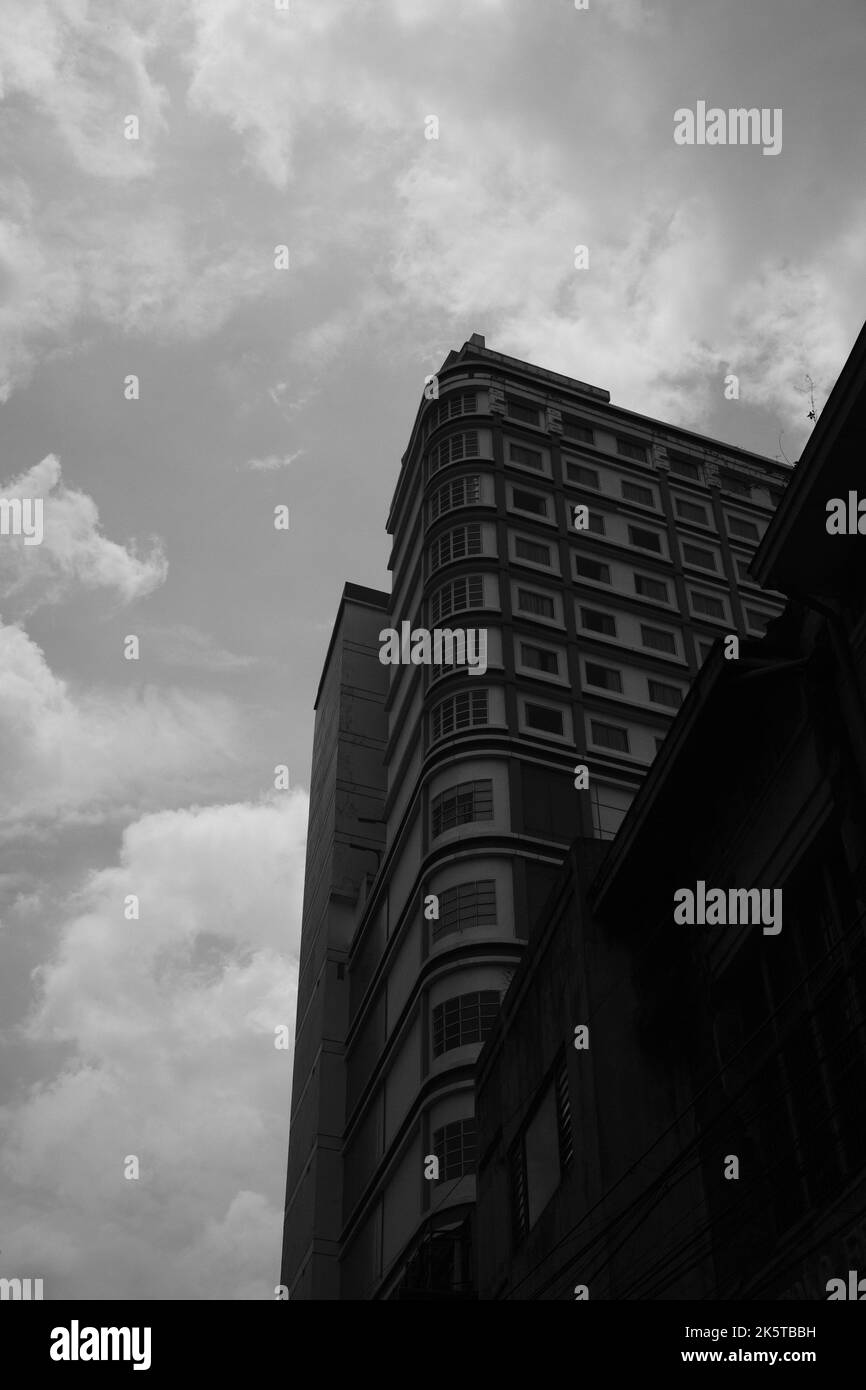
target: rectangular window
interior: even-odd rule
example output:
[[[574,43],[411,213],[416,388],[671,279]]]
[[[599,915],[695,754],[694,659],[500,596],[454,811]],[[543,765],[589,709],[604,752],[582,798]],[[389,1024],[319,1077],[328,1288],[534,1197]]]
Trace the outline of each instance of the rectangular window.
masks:
[[[560,1058],[539,1102],[510,1153],[511,1198],[514,1243],[520,1245],[534,1226],[559,1186],[572,1162],[574,1152],[567,1070],[564,1058]]]
[[[607,584],[611,583],[610,569],[608,565],[585,556],[575,556],[575,569],[578,576],[595,582]]]
[[[600,491],[600,476],[597,470],[584,465],[566,461],[565,467],[568,480],[579,485]]]
[[[734,515],[728,515],[727,520],[730,533],[735,536],[745,539],[757,542],[760,537],[759,529],[755,523]]]
[[[540,471],[543,471],[543,457],[541,452],[509,441],[509,461]]]
[[[556,611],[553,598],[546,595],[539,594],[519,587],[517,593],[518,609],[523,612],[551,619],[555,618]]]
[[[645,647],[662,652],[675,655],[677,650],[675,635],[671,632],[642,624],[640,628],[642,642]]]
[[[674,499],[677,513],[681,519],[693,523],[707,525],[708,521],[706,509],[700,504],[678,497]]]
[[[666,582],[638,574],[633,574],[635,591],[639,595],[660,602],[668,602],[668,591]]]
[[[477,1135],[475,1118],[470,1118],[452,1122],[434,1131],[432,1137],[432,1151],[439,1161],[439,1181],[455,1180],[475,1173],[477,1157]]]
[[[587,513],[587,525],[585,529],[594,534],[605,535],[606,531],[605,519],[602,514],[595,512]]]
[[[629,752],[628,729],[594,720],[590,720],[592,740],[598,746],[625,753]]]
[[[622,680],[620,672],[615,669],[606,667],[597,663],[587,661],[585,665],[585,677],[587,684],[618,693],[622,693]]]
[[[751,484],[735,474],[720,469],[720,481],[723,490],[733,494],[745,497],[751,497]]]
[[[500,997],[497,991],[480,991],[452,998],[433,1008],[432,1015],[433,1055],[437,1057],[454,1048],[484,1041],[492,1030],[500,1007]]]
[[[435,624],[441,619],[472,608],[484,607],[483,582],[482,576],[469,576],[457,579],[435,591],[430,600],[430,620]]]
[[[655,505],[653,492],[650,488],[625,480],[621,484],[621,494],[625,500],[651,508]]]
[[[563,716],[562,711],[526,701],[524,705],[524,717],[526,726],[559,735],[563,735]]]
[[[562,414],[562,432],[566,438],[587,444],[594,444],[594,434],[593,430],[571,415]]]
[[[469,728],[488,724],[488,691],[483,690],[463,691],[444,700],[435,706],[431,712],[431,736],[434,741]]]
[[[495,926],[497,922],[495,880],[482,880],[463,883],[447,889],[439,894],[440,918],[431,922],[431,939],[434,943],[444,936],[486,926]]]
[[[646,461],[646,446],[638,442],[620,437],[616,437],[616,444],[617,451],[621,456],[640,461]]]
[[[648,684],[649,699],[655,703],[663,704],[672,708],[679,708],[682,703],[682,691],[677,687],[649,679]]]
[[[713,648],[713,643],[706,641],[697,641],[696,644],[699,665],[707,660]]]
[[[629,540],[632,545],[661,553],[661,538],[659,534],[653,531],[629,525],[628,530]]]
[[[690,595],[693,611],[717,619],[725,619],[725,608],[722,600],[693,590]]]
[[[559,654],[555,651],[538,647],[530,644],[520,643],[521,664],[528,668],[541,671],[548,674],[559,675]]]
[[[514,538],[514,557],[527,560],[533,563],[550,567],[551,563],[550,554],[550,547],[544,544],[531,541],[523,537],[518,536]]]
[[[539,411],[538,407],[518,401],[511,397],[506,397],[506,405],[507,415],[512,419],[537,426],[539,419]]]
[[[703,548],[681,541],[681,546],[684,563],[710,570],[716,571],[716,559],[713,553]]]
[[[512,506],[518,509],[535,515],[548,516],[548,505],[546,497],[522,489],[512,488]]]
[[[456,479],[437,489],[432,495],[430,502],[430,518],[433,522],[441,515],[460,507],[476,505],[480,502],[480,475],[472,475]]]
[[[616,621],[613,615],[588,608],[580,607],[581,626],[588,630],[612,637],[616,637]]]
[[[701,470],[699,464],[695,461],[671,453],[669,457],[671,472],[683,477],[689,478],[695,481],[701,481]]]
[[[432,799],[431,806],[432,829],[434,837],[460,825],[493,818],[492,779],[463,783],[447,789]]]

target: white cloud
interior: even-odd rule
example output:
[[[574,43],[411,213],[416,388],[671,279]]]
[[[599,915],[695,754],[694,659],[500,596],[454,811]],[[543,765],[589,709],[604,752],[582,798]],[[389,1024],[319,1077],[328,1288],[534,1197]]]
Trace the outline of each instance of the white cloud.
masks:
[[[299,449],[286,455],[270,455],[248,459],[243,467],[252,471],[274,471],[289,467],[307,451]]]
[[[142,631],[142,636],[153,650],[156,659],[166,664],[217,673],[230,673],[246,669],[255,664],[255,659],[249,656],[242,656],[220,647],[211,636],[190,625],[180,623],[171,625],[146,625]]]
[[[193,110],[222,118],[244,139],[252,165],[274,186],[285,189],[293,173],[296,140],[301,127],[337,115],[351,128],[405,131],[408,117],[395,92],[399,85],[383,66],[375,9],[346,0],[293,4],[289,12],[276,11],[272,5],[251,6],[244,0],[193,0],[194,36],[187,59],[190,71],[188,97]]]
[[[116,687],[80,689],[54,675],[39,648],[19,626],[0,624],[0,807],[0,833],[7,840],[77,822],[93,823],[159,805],[173,804],[210,791],[238,767],[243,741],[243,729],[233,704],[224,697],[157,688],[130,689],[119,681]]]
[[[32,1043],[60,1042],[73,1050],[59,1072],[0,1113],[5,1197],[0,1206],[4,1269],[36,1268],[45,1277],[47,1298],[272,1298],[278,1274],[292,1052],[274,1048],[274,1028],[286,1024],[293,1033],[307,801],[298,791],[257,804],[236,804],[155,814],[127,828],[118,865],[94,874],[73,901],[53,959],[38,972],[38,1000],[25,1031]],[[128,892],[140,896],[140,921],[124,921],[123,904]],[[131,1153],[140,1158],[141,1180],[124,1180],[123,1161]]]
[[[0,99],[26,98],[49,124],[48,138],[62,143],[85,173],[126,181],[149,174],[154,164],[154,145],[167,126],[164,114],[166,93],[148,71],[148,59],[155,47],[165,5],[151,3],[144,17],[141,8],[98,0],[89,4],[76,0],[5,0],[0,10]],[[129,113],[139,117],[139,140],[127,140],[123,134],[123,119]]]
[[[139,558],[134,541],[123,547],[100,533],[98,508],[89,495],[64,485],[58,457],[50,455],[0,488],[0,498],[43,499],[44,536],[40,544],[26,545],[24,537],[5,536],[0,551],[0,592],[7,603],[12,600],[16,608],[30,613],[43,604],[58,602],[75,584],[90,590],[109,590],[125,604],[145,596],[166,580],[167,564],[160,541],[152,539],[148,552]]]

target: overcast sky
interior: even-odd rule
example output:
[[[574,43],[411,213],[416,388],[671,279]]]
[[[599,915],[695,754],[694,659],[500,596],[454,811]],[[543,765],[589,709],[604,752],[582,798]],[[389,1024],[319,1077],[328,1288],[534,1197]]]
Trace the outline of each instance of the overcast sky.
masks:
[[[388,588],[385,516],[426,374],[475,330],[493,347],[609,389],[614,402],[773,456],[797,458],[809,429],[808,373],[819,411],[860,327],[866,302],[866,181],[864,175],[866,20],[862,0],[591,0],[585,12],[568,0],[292,0],[286,13],[269,0],[2,0],[0,8],[0,493],[46,500],[43,544],[0,536],[0,1275],[44,1277],[46,1298],[271,1298],[278,1279],[292,1052],[274,1049],[274,1028],[293,1024],[313,699],[343,581]],[[783,149],[676,145],[673,112],[697,105],[783,109]],[[290,766],[291,790],[274,791],[273,767]],[[739,375],[740,401],[724,400],[726,373]],[[273,528],[276,505],[290,506],[290,531]],[[140,896],[140,921],[123,918],[129,893]],[[135,634],[141,659],[124,660],[124,637]],[[574,268],[575,245],[589,247],[589,269]],[[125,400],[124,378],[136,375],[141,398]],[[275,246],[289,247],[289,270],[275,269]],[[140,1179],[124,1178],[126,1156],[139,1157]],[[139,139],[124,138],[127,116],[138,117]]]

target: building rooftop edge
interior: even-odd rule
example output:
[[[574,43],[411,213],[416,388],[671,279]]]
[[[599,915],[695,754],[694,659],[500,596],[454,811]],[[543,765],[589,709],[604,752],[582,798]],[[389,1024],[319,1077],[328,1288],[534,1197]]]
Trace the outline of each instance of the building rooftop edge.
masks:
[[[389,593],[346,581],[340,599],[314,700],[313,709],[317,709],[324,681],[331,661],[344,608],[349,603],[388,611],[391,597]]]

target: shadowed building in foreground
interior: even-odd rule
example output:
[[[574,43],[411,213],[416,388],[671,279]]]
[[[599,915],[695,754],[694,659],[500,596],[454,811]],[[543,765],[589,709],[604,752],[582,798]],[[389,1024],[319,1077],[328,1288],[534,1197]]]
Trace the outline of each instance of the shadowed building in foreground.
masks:
[[[317,711],[282,1277],[293,1298],[473,1297],[475,1285],[472,1227],[476,1182],[475,1063],[524,951],[529,928],[547,899],[575,836],[609,845],[717,635],[758,635],[781,608],[781,596],[757,585],[747,569],[791,472],[779,464],[614,406],[605,390],[490,351],[475,335],[443,362],[434,393],[419,404],[388,516],[393,593],[344,603],[326,663]],[[376,664],[378,632],[411,629],[485,632],[484,665]],[[355,795],[351,766],[363,745],[363,768]],[[356,612],[364,637],[352,637]]]
[[[702,670],[618,836],[601,862],[592,843],[577,840],[537,926],[478,1063],[478,1204],[475,1233],[481,1298],[600,1299],[827,1299],[827,1283],[866,1266],[866,537],[827,534],[827,502],[857,490],[866,422],[866,336],[863,331],[828,402],[752,566],[756,580],[789,598],[763,640],[741,641],[738,658],[726,660],[720,643]],[[781,889],[781,918],[771,924],[682,925],[674,921],[674,894],[699,884],[727,890]],[[576,1048],[574,1029],[588,1027],[588,1046]]]

